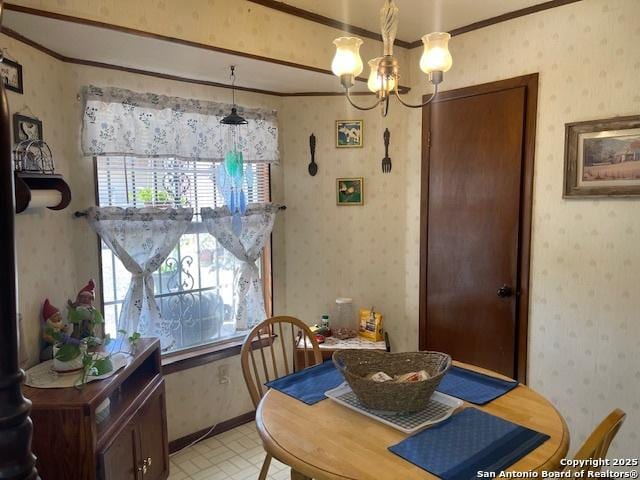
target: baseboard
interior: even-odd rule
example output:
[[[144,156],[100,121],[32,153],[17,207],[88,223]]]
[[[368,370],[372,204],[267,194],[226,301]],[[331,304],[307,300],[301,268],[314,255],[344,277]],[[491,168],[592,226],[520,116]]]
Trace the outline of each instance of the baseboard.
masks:
[[[176,439],[169,442],[169,452],[170,454],[180,450],[206,434],[207,434],[205,438],[209,438],[227,431],[239,426],[250,422],[255,419],[255,411],[251,411],[217,424],[213,430],[208,434],[211,427],[206,428]]]

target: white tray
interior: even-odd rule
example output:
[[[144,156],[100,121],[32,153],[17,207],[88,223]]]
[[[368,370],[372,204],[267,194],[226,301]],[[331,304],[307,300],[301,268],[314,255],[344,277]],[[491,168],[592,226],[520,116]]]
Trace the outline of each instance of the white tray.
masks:
[[[436,424],[445,420],[450,417],[455,410],[463,405],[463,401],[445,394],[435,391],[426,409],[418,412],[406,413],[399,413],[378,411],[369,409],[361,404],[347,383],[346,382],[341,385],[324,393],[327,397],[336,402],[359,413],[370,417],[377,421],[383,423],[408,434],[414,433],[426,427]]]

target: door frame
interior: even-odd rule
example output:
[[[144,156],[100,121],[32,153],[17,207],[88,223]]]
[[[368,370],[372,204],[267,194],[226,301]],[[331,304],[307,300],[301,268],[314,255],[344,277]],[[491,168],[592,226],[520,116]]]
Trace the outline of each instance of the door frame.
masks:
[[[521,179],[521,191],[519,212],[520,218],[518,234],[517,288],[516,299],[516,360],[515,370],[518,381],[524,384],[527,380],[528,340],[528,323],[530,288],[530,267],[533,183],[538,91],[538,72],[509,79],[440,92],[432,103],[507,90],[525,86],[525,109]],[[431,103],[422,108],[422,150],[421,173],[420,228],[420,276],[419,299],[419,350],[426,350],[426,335],[428,322],[427,313],[427,284],[428,214],[431,114]],[[429,96],[425,94],[422,101],[426,101]]]

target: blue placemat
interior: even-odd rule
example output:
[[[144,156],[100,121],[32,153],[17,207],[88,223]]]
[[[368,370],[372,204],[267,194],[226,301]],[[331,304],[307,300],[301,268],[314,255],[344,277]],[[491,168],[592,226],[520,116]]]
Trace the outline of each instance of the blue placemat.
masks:
[[[453,366],[443,378],[437,389],[439,392],[450,395],[475,404],[483,405],[508,392],[518,385],[517,381],[504,380],[482,374],[465,369]]]
[[[478,471],[499,473],[536,448],[551,437],[515,424],[477,409],[468,408],[440,424],[422,431],[389,448],[390,451],[419,467],[446,480],[460,480],[475,479]]]
[[[293,397],[307,404],[311,405],[326,398],[324,392],[335,388],[344,382],[344,378],[340,372],[336,369],[330,358],[323,363],[280,378],[265,384],[267,387],[273,388]]]

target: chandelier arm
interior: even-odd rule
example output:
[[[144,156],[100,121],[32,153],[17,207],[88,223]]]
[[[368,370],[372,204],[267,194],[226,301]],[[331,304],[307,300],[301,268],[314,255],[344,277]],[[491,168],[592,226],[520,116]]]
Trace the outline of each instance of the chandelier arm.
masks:
[[[352,106],[357,109],[362,111],[366,111],[371,110],[375,108],[380,104],[381,100],[379,98],[373,105],[366,107],[362,107],[354,103],[351,97],[349,90],[349,88],[346,88],[346,97],[351,105]]]
[[[413,108],[421,108],[427,105],[432,102],[435,98],[438,92],[438,84],[434,84],[434,91],[430,97],[424,102],[420,104],[410,104],[403,101],[400,96],[398,91],[397,84],[394,92],[396,97],[400,103],[406,107]]]

